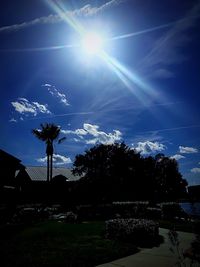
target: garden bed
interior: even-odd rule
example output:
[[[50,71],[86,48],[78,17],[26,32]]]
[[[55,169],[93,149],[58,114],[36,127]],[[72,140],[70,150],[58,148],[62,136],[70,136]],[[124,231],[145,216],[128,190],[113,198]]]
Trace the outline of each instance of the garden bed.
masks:
[[[112,219],[114,220],[110,220],[106,221],[106,234],[107,238],[117,240],[119,240],[131,242],[136,245],[143,247],[152,247],[156,245],[158,245],[163,241],[161,236],[160,238],[159,233],[159,224],[151,220],[141,219]]]

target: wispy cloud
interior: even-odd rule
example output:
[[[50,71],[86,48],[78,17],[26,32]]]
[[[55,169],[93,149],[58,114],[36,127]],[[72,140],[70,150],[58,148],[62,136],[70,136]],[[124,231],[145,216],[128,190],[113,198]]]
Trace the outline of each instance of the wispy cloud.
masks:
[[[152,130],[144,132],[145,133],[149,133],[147,132],[152,133],[156,133],[170,131],[174,131],[186,129],[199,128],[200,126],[200,124],[196,125],[192,125],[177,127],[170,128],[160,129]]]
[[[12,118],[8,121],[11,122],[17,123],[16,122],[18,121],[14,118]]]
[[[177,161],[181,159],[185,158],[185,156],[178,154],[176,154],[170,157],[172,159],[178,160]]]
[[[170,78],[174,77],[174,73],[173,73],[170,71],[166,69],[162,68],[155,70],[153,75],[155,79],[156,78],[164,78],[168,79],[166,78]]]
[[[76,135],[80,138],[83,139],[83,136],[87,135],[88,133],[86,130],[82,129],[75,129],[77,130],[72,131],[74,130],[62,130],[60,131],[64,134],[71,134]]]
[[[45,83],[47,84],[41,85],[46,88],[47,88],[48,92],[53,96],[59,99],[59,101],[65,105],[65,106],[69,106],[70,105],[67,99],[65,94],[60,92],[57,88],[56,90],[56,87],[52,85]]]
[[[71,159],[69,158],[71,157],[66,157],[62,155],[57,154],[53,154],[53,161],[55,165],[63,165],[72,163]],[[43,157],[45,158],[38,158],[37,161],[41,163],[46,163],[47,161],[47,157]]]
[[[71,11],[64,12],[61,14],[51,14],[47,16],[37,18],[33,20],[24,22],[23,23],[6,26],[1,27],[0,29],[0,33],[3,32],[17,31],[20,30],[33,26],[43,24],[53,24],[58,23],[64,21],[64,18],[66,15],[72,17],[87,17],[96,15],[109,9],[125,1],[126,0],[112,0],[100,6],[96,7],[94,7],[89,4],[82,7],[82,8]]]
[[[187,58],[180,49],[190,41],[191,37],[189,37],[188,30],[196,25],[198,20],[200,16],[200,1],[198,1],[188,12],[183,18],[175,23],[173,27],[169,30],[159,39],[154,44],[153,48],[141,62],[141,68],[145,69],[148,76],[154,76],[164,78],[169,78],[175,75],[168,69],[170,65],[180,63],[187,59]]]
[[[144,154],[149,154],[157,152],[160,152],[166,149],[166,146],[164,144],[157,142],[146,141],[144,142],[138,142],[136,147],[133,148],[138,152],[141,152],[139,153],[146,155]]]
[[[180,153],[185,154],[198,153],[198,149],[196,148],[191,147],[187,147],[179,146],[179,149]]]
[[[200,168],[192,168],[191,171],[193,173],[200,173]]]
[[[28,100],[25,98],[19,98],[15,101],[11,102],[11,105],[14,107],[15,111],[21,114],[26,115],[30,115],[30,114],[34,116],[38,115],[40,113],[47,114],[51,114],[50,110],[46,107],[48,107],[47,104],[41,104],[37,102],[32,102]]]
[[[90,144],[94,145],[98,143],[107,144],[112,144],[116,142],[121,140],[122,136],[122,133],[118,130],[113,130],[113,133],[108,133],[99,130],[99,126],[86,123],[84,123],[83,126],[83,128],[77,129],[73,131],[71,130],[62,130],[60,131],[64,134],[71,134],[76,136],[75,140],[76,142],[81,141],[87,143],[85,144]]]

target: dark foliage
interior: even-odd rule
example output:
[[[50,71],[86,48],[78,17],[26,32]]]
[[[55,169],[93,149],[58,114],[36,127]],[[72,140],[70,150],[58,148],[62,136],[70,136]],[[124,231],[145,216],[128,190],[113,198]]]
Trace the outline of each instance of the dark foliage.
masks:
[[[155,222],[150,220],[128,218],[130,219],[114,219],[106,221],[106,234],[107,238],[117,240],[122,240],[132,242],[137,245],[141,247],[151,247],[161,245],[159,244],[163,242],[163,238],[159,235],[159,227],[158,223]]]
[[[51,181],[52,179],[53,158],[54,149],[53,144],[55,140],[56,140],[59,138],[60,132],[61,131],[60,127],[52,123],[44,123],[46,124],[41,124],[41,129],[33,129],[32,132],[38,139],[46,143],[46,147],[47,163],[47,181]],[[58,140],[58,143],[60,143],[65,140],[65,137],[63,137]]]
[[[81,155],[77,155],[75,159],[73,173],[84,176],[77,184],[76,188],[78,192],[79,198],[86,202],[107,202],[117,200],[150,200],[153,202],[170,200],[174,200],[179,198],[185,196],[187,183],[182,177],[178,169],[177,161],[161,154],[159,154],[154,157],[151,156],[144,158],[138,153],[123,143],[117,144],[105,145],[101,144],[93,147]]]

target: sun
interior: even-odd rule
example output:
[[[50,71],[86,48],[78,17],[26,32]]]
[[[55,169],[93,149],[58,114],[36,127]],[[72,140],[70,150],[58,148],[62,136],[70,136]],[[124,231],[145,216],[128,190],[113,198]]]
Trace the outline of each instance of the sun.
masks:
[[[90,32],[85,34],[81,41],[81,46],[84,52],[91,55],[96,55],[100,53],[102,51],[104,43],[104,39],[98,34],[94,32]]]

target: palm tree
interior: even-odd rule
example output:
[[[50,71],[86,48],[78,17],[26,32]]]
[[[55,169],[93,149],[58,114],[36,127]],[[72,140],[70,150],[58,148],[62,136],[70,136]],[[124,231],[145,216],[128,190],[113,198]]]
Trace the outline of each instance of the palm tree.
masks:
[[[54,151],[53,146],[53,142],[59,138],[60,132],[61,131],[60,127],[52,123],[44,123],[46,124],[41,124],[41,129],[33,129],[32,132],[37,138],[45,142],[46,144],[47,165],[47,180],[48,182],[52,180],[53,159],[53,153]],[[65,140],[65,137],[62,138],[58,140],[58,143],[60,143]]]

